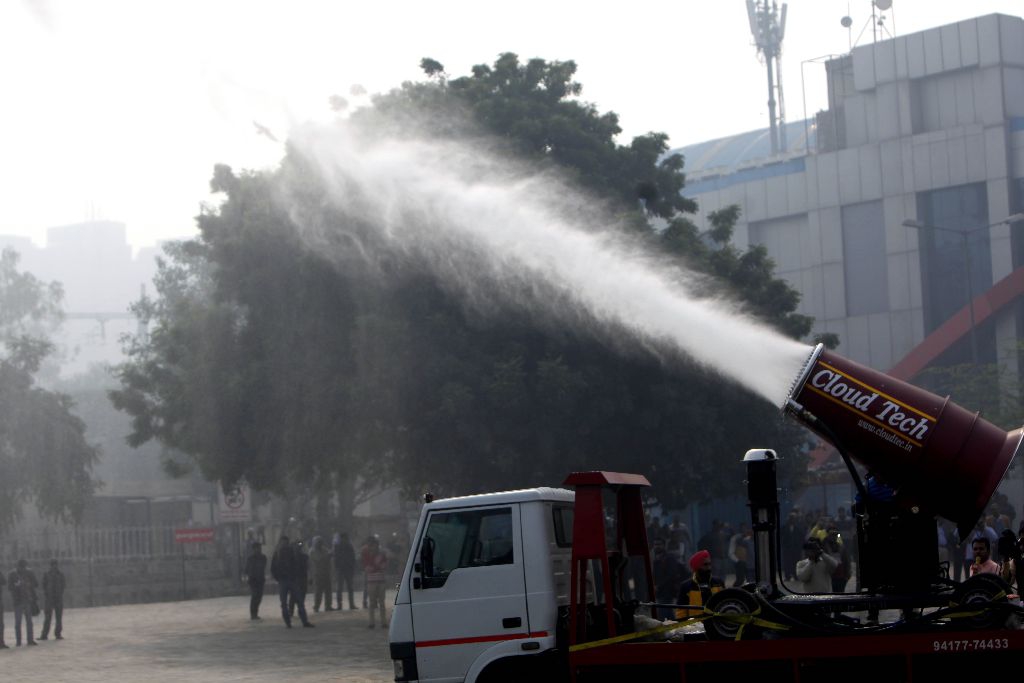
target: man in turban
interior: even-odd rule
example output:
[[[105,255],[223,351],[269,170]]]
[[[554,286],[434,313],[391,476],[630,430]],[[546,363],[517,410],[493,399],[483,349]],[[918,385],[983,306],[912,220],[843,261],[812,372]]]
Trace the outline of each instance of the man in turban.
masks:
[[[700,550],[690,557],[689,564],[692,573],[692,577],[682,582],[677,600],[678,605],[690,606],[676,609],[676,616],[679,620],[700,614],[710,597],[724,588],[724,583],[722,579],[712,576],[712,559],[709,550]]]

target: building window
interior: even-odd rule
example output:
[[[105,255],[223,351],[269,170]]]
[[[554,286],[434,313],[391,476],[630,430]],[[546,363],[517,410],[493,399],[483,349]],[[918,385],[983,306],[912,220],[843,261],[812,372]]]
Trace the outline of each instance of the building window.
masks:
[[[843,253],[847,316],[853,316],[887,312],[889,307],[885,228],[882,201],[874,201],[844,206],[841,210]]]
[[[918,220],[928,226],[934,226],[942,230],[920,229],[919,241],[921,254],[922,288],[925,329],[929,334],[969,303],[968,291],[977,296],[992,286],[992,271],[989,230],[977,229],[989,223],[986,190],[984,182],[919,193],[917,197]],[[970,284],[966,278],[970,271]]]
[[[777,275],[795,280],[795,284],[799,285],[799,272],[804,265],[801,259],[805,247],[803,243],[807,232],[808,219],[806,213],[751,223],[748,228],[749,243],[764,246],[768,256],[775,262]]]

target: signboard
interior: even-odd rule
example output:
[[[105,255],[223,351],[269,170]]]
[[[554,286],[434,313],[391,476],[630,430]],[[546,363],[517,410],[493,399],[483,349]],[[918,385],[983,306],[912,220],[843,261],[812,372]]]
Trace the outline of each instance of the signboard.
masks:
[[[175,542],[180,544],[191,543],[210,542],[214,540],[215,530],[212,528],[181,528],[174,530],[174,534]]]
[[[238,483],[228,489],[226,494],[222,486],[218,486],[219,510],[219,516],[220,522],[248,522],[252,521],[250,489],[246,483]]]

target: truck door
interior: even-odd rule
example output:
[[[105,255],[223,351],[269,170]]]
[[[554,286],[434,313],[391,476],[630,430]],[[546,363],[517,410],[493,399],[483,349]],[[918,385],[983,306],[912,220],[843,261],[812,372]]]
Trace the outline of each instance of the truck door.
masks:
[[[410,596],[418,672],[421,681],[461,681],[479,654],[497,642],[525,637],[529,635],[519,504],[433,511],[429,516],[420,540]]]

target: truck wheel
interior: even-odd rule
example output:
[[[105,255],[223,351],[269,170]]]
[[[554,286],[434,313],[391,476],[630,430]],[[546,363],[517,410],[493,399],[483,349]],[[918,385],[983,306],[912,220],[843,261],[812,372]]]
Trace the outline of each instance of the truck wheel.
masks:
[[[758,609],[759,605],[754,595],[740,588],[726,588],[711,596],[706,607],[710,611],[719,615],[729,615],[740,616],[754,614]],[[709,639],[716,640],[748,640],[761,639],[761,629],[741,620],[736,620],[726,617],[716,616],[704,621],[705,631]]]
[[[1007,612],[997,605],[1006,603],[1008,595],[1013,589],[999,577],[991,574],[976,574],[958,586],[952,600],[957,606],[978,609],[980,614],[957,618],[956,622],[971,630],[997,628],[1003,625],[1007,618]]]

